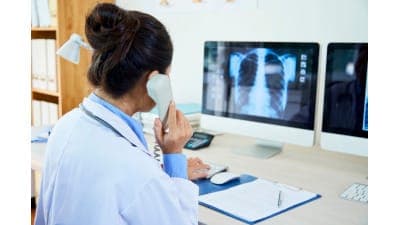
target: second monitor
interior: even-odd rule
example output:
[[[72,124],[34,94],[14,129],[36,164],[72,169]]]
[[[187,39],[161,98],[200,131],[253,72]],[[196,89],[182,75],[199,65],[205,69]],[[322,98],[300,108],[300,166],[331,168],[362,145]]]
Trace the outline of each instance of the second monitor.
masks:
[[[315,104],[319,47],[318,43],[288,43],[266,42],[229,42],[207,41],[204,47],[204,62],[202,115],[201,124],[202,128],[238,134],[279,143],[290,143],[308,146],[313,146]]]
[[[321,147],[324,149],[342,152],[364,156],[368,156],[368,91],[367,87],[368,79],[368,43],[330,43],[328,46],[327,57],[325,90],[323,120],[321,139]]]

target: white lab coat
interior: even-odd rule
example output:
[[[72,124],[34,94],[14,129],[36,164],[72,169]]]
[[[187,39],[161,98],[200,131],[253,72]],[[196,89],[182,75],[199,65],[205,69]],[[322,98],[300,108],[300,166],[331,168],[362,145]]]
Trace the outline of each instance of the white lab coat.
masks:
[[[35,224],[40,225],[51,225],[55,224],[72,225],[116,225],[120,224],[139,225],[197,225],[198,199],[198,187],[190,181],[182,178],[172,178],[165,173],[152,155],[123,120],[101,105],[86,98],[82,103],[89,111],[110,124],[129,140],[128,141],[86,114],[80,109],[75,109],[63,117],[54,128],[48,142]]]

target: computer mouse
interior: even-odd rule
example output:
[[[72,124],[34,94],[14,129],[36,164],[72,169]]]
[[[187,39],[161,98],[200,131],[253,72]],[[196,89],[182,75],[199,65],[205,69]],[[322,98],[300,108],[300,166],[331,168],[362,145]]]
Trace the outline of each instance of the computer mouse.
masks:
[[[222,173],[218,173],[211,177],[210,182],[214,184],[221,185],[226,183],[232,180],[240,178],[240,175],[234,173],[228,172],[220,172]]]

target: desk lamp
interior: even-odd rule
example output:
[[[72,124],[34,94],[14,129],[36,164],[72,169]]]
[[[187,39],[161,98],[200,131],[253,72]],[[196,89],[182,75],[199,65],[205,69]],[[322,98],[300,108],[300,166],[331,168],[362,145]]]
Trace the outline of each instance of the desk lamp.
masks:
[[[70,37],[68,41],[67,41],[62,45],[60,49],[57,50],[56,54],[71,62],[75,64],[78,64],[80,59],[80,48],[81,46],[87,49],[92,51],[93,49],[88,43],[84,42],[81,36],[75,33],[73,33]]]

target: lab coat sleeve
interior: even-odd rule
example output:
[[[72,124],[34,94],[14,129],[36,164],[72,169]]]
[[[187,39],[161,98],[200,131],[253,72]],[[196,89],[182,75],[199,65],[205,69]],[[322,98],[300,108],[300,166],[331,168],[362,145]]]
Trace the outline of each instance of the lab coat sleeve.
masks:
[[[135,198],[135,200],[121,212],[122,218],[130,225],[157,225],[161,224],[166,225],[198,225],[198,188],[195,184],[188,180],[180,178],[171,178],[167,176],[162,176],[162,178],[151,180]]]

